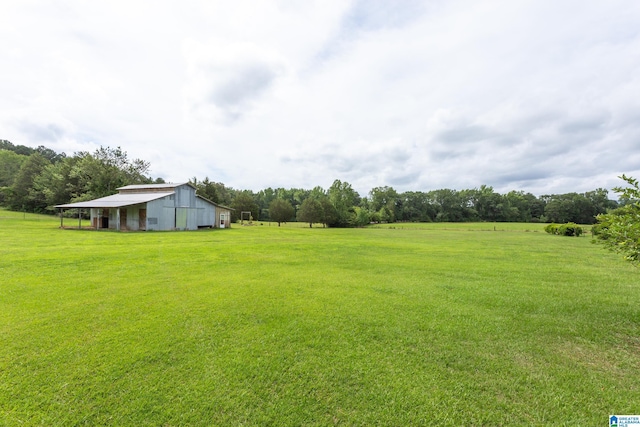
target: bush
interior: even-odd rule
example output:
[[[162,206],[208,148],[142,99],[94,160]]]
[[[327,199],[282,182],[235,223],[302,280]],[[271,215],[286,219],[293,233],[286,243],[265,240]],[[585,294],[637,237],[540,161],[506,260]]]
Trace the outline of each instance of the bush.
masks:
[[[559,234],[557,233],[559,226],[560,225],[553,223],[551,223],[544,227],[545,232],[546,232],[550,234]]]
[[[568,222],[568,223],[561,225],[558,229],[558,233],[556,234],[567,236],[574,236],[579,237],[582,233],[583,232],[582,227],[572,222]]]
[[[574,236],[578,237],[582,235],[583,231],[582,227],[572,222],[569,222],[565,224],[557,224],[553,223],[549,224],[545,227],[545,232],[556,235],[569,236]]]

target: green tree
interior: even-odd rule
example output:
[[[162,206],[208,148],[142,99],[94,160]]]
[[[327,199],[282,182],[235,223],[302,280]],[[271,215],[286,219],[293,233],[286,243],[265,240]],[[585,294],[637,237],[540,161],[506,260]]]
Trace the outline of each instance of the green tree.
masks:
[[[288,200],[278,198],[271,201],[269,208],[269,215],[270,219],[278,223],[278,226],[280,226],[282,222],[287,222],[292,219],[295,215],[295,209]]]
[[[352,221],[350,225],[357,227],[363,227],[371,222],[371,213],[367,208],[358,206],[353,208],[353,212]]]
[[[429,194],[422,192],[406,192],[401,194],[402,204],[403,207],[401,219],[404,221],[423,222],[433,222],[436,216],[437,212],[434,206],[431,204]]]
[[[86,152],[77,153],[78,161],[71,172],[71,176],[79,182],[84,189],[82,199],[88,200],[114,194],[117,188],[127,185],[148,183],[152,180],[145,176],[150,166],[148,162],[139,159],[129,160],[127,153],[120,148],[101,147],[92,155]]]
[[[359,205],[360,196],[352,187],[349,183],[336,180],[334,182],[328,191],[328,197],[335,210],[335,221],[327,224],[330,226],[336,226],[341,227],[348,226],[352,221],[354,214],[354,207]]]
[[[21,155],[28,156],[32,155],[36,151],[32,148],[22,145],[13,145],[10,141],[6,140],[0,140],[0,149],[9,150]]]
[[[602,188],[598,188],[598,189],[584,193],[584,196],[590,201],[594,215],[604,214],[611,209],[615,209],[618,205],[616,201],[609,199],[607,190]]]
[[[23,164],[27,159],[28,157],[6,149],[0,149],[0,205],[6,205],[12,191],[11,189],[20,170]]]
[[[66,158],[66,154],[64,153],[58,153],[53,150],[48,148],[44,146],[40,146],[34,150],[38,153],[40,154],[47,159],[52,163],[56,163]]]
[[[268,212],[269,214],[269,205],[277,196],[276,192],[273,188],[269,187],[259,191],[256,196],[260,211],[259,218],[261,220],[267,220],[269,217]]]
[[[469,221],[477,217],[477,212],[472,207],[471,194],[466,191],[459,191],[448,189],[440,189],[428,193],[432,203],[436,210],[435,222],[460,222]]]
[[[549,195],[541,196],[541,199],[545,201],[544,215],[547,221],[558,223],[574,222],[580,224],[592,224],[596,222],[596,216],[607,211],[607,209],[615,208],[617,203],[608,199],[607,191],[603,189],[599,189],[581,194],[577,193],[571,193],[556,195]]]
[[[46,206],[46,203],[39,193],[34,193],[33,188],[34,181],[50,162],[44,157],[38,153],[34,153],[28,157],[21,167],[11,188],[8,195],[8,204],[11,209],[16,210],[25,210],[31,212],[43,212]]]
[[[334,224],[337,224],[339,220],[338,213],[335,207],[331,202],[328,197],[324,197],[318,200],[322,207],[323,214],[322,218],[322,222],[324,226],[330,226]]]
[[[624,180],[631,187],[617,187],[613,190],[620,195],[620,199],[626,202],[624,206],[614,210],[609,213],[598,215],[597,219],[599,223],[592,229],[597,240],[610,250],[623,254],[625,259],[636,264],[640,263],[640,186],[638,180],[623,174],[620,178]]]
[[[199,181],[194,176],[193,180],[188,181],[196,187],[197,194],[202,197],[206,199],[215,203],[219,203],[219,198],[217,190],[217,186],[206,177],[203,181]]]
[[[218,198],[218,203],[225,206],[231,206],[232,202],[236,195],[237,191],[231,187],[226,187],[223,183],[219,182],[213,182],[211,185],[214,187]]]
[[[303,201],[301,205],[297,215],[298,221],[303,222],[308,222],[310,229],[314,223],[323,222],[324,214],[323,206],[320,201],[314,198],[310,197]]]
[[[479,190],[474,190],[473,204],[480,220],[494,222],[507,221],[509,217],[513,216],[510,207],[508,199],[504,196],[494,191],[491,186],[482,185]]]
[[[384,187],[375,187],[370,192],[369,210],[372,212],[377,212],[381,221],[390,222],[394,222],[401,217],[401,200],[397,192],[391,187],[386,186]]]
[[[259,212],[259,207],[255,200],[254,196],[252,192],[248,190],[236,192],[233,200],[230,207],[234,209],[232,212],[232,221],[236,221],[240,219],[241,212],[251,212],[252,219],[258,218]]]
[[[41,195],[40,197],[44,200],[48,210],[53,210],[52,206],[58,204],[73,202],[82,199],[84,188],[80,183],[76,176],[72,176],[72,172],[79,158],[75,157],[66,157],[54,163],[47,165],[40,174],[36,176],[33,182],[33,192]]]

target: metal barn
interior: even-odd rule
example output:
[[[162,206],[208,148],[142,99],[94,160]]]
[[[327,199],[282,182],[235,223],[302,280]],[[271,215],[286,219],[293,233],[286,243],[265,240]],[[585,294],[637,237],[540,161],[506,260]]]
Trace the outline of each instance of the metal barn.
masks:
[[[230,218],[231,208],[216,204],[196,194],[196,188],[189,182],[179,184],[159,184],[131,185],[118,188],[119,193],[109,196],[84,202],[73,203],[55,206],[62,211],[70,209],[79,209],[79,216],[82,211],[90,210],[91,226],[96,229],[127,230],[133,231],[144,230],[194,230],[207,227],[224,228],[230,227]]]

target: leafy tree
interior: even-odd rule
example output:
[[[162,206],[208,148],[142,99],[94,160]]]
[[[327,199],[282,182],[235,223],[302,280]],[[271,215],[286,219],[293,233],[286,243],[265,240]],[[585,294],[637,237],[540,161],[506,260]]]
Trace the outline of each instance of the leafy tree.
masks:
[[[258,218],[259,211],[259,207],[254,198],[254,196],[251,191],[247,190],[243,190],[236,193],[230,207],[234,209],[232,212],[232,221],[236,221],[240,219],[241,212],[246,211],[252,212],[251,213],[252,218]]]
[[[259,191],[256,196],[260,211],[259,218],[260,220],[264,220],[268,219],[269,207],[270,203],[277,197],[276,191],[273,188],[269,187]]]
[[[331,202],[328,197],[324,197],[319,200],[322,207],[323,215],[322,220],[323,226],[330,226],[338,223],[339,219],[338,213],[335,207]]]
[[[230,187],[226,187],[223,183],[219,182],[214,182],[211,184],[215,189],[216,193],[218,197],[218,203],[225,206],[231,206],[237,192],[236,190]]]
[[[217,186],[206,177],[203,181],[198,182],[197,178],[194,177],[193,180],[188,181],[196,187],[197,194],[215,203],[219,203],[219,198],[217,190]]]
[[[599,189],[585,194],[571,193],[558,195],[542,196],[542,199],[546,201],[544,215],[547,221],[558,223],[574,222],[581,224],[593,224],[596,220],[596,215],[606,212],[607,207],[614,207],[616,205],[607,199],[607,194],[606,190]]]
[[[328,191],[328,197],[335,210],[336,216],[335,221],[326,225],[332,226],[348,226],[354,214],[353,208],[359,204],[360,198],[359,194],[352,188],[351,184],[336,179]]]
[[[473,204],[480,220],[493,222],[506,221],[514,214],[509,203],[509,200],[502,195],[494,191],[492,187],[483,185],[479,189],[474,191]]]
[[[290,220],[295,216],[295,212],[294,208],[288,200],[277,198],[272,201],[269,206],[269,215],[270,219],[278,223],[278,226],[280,226],[282,222],[286,222]]]
[[[21,155],[29,156],[35,152],[35,149],[22,145],[13,145],[10,141],[6,140],[0,140],[0,149],[9,150]]]
[[[594,215],[605,214],[609,209],[614,209],[619,206],[616,201],[610,200],[608,196],[608,192],[606,189],[598,188],[598,189],[584,193],[584,196],[588,199],[591,204]]]
[[[314,198],[309,197],[303,201],[301,205],[297,215],[298,221],[304,222],[308,222],[311,229],[313,223],[323,222],[324,215],[324,211],[321,202]]]
[[[434,206],[431,202],[429,195],[423,192],[405,192],[400,196],[402,200],[402,209],[401,220],[406,221],[431,222],[435,219],[437,212]]]
[[[371,222],[371,213],[367,208],[358,206],[353,208],[353,213],[350,225],[357,227],[363,227]]]
[[[308,197],[313,198],[319,201],[323,198],[326,198],[327,194],[327,193],[321,186],[317,186],[310,190],[308,196]]]
[[[53,205],[76,201],[81,199],[84,191],[84,187],[79,181],[77,177],[72,176],[72,172],[79,158],[75,157],[66,157],[59,161],[48,165],[34,178],[32,192],[40,195],[49,210],[52,210]]]
[[[4,150],[13,151],[14,145],[10,141],[2,139],[0,139],[0,150]]]
[[[35,149],[35,153],[36,152],[40,154],[47,159],[52,163],[56,163],[66,158],[66,154],[64,153],[58,153],[53,150],[48,148],[44,146],[40,146]]]
[[[18,173],[22,165],[28,156],[20,155],[10,150],[0,149],[0,187],[9,187],[13,184]]]
[[[127,153],[120,148],[101,147],[92,155],[86,152],[77,153],[78,161],[71,172],[70,176],[77,180],[84,189],[82,199],[88,200],[114,194],[117,188],[127,185],[148,183],[152,180],[145,176],[150,166],[148,162],[139,159],[129,160]]]
[[[47,159],[38,153],[31,154],[21,167],[11,188],[8,195],[8,203],[10,208],[14,210],[24,210],[32,212],[43,212],[46,204],[43,198],[37,193],[33,193],[33,185],[36,178],[50,163]]]
[[[369,210],[378,213],[381,221],[394,222],[401,217],[401,201],[397,192],[391,187],[386,186],[384,187],[376,187],[371,190],[369,194],[370,196]]]
[[[435,221],[440,222],[460,222],[469,221],[477,217],[477,212],[472,207],[471,195],[467,192],[458,191],[449,189],[442,189],[433,191],[429,193],[432,202],[436,208],[436,214]]]
[[[628,203],[622,207],[614,210],[606,214],[601,214],[597,216],[598,224],[593,229],[594,234],[598,241],[604,244],[604,246],[610,250],[623,254],[625,259],[636,264],[640,263],[640,186],[639,181],[623,174],[620,178],[624,180],[631,187],[617,187],[613,190],[620,195],[620,199]]]

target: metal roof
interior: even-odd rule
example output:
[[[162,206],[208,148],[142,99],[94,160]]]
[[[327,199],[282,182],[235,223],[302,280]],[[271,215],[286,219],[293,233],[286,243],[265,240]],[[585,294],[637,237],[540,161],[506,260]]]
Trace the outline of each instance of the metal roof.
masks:
[[[204,197],[197,194],[196,193],[196,198],[198,198],[207,202],[217,207],[229,210],[236,210],[233,208],[231,208],[214,202]]]
[[[149,190],[166,188],[167,189],[172,189],[182,185],[189,185],[193,187],[194,186],[187,182],[185,183],[173,183],[151,184],[145,184],[129,185],[122,187],[117,188],[117,190],[132,190],[149,189]]]
[[[96,199],[88,201],[66,204],[53,206],[57,208],[115,208],[139,204],[145,203],[175,194],[175,192],[154,192],[152,193],[133,193],[117,194]]]

